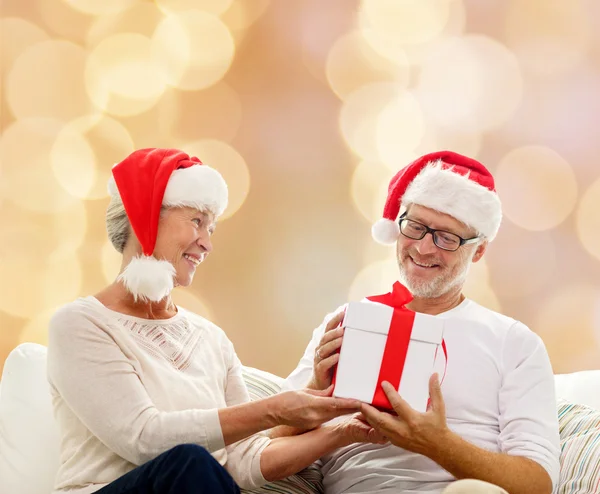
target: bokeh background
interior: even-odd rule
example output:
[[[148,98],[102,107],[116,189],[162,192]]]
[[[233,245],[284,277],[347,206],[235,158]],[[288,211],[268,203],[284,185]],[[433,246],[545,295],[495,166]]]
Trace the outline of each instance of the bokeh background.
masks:
[[[545,340],[556,373],[600,368],[600,1],[591,0],[1,0],[0,269],[0,368],[10,350],[23,341],[46,343],[47,320],[57,307],[79,296],[95,293],[116,277],[120,259],[106,239],[104,214],[108,201],[106,183],[112,166],[138,147],[178,147],[220,170],[230,185],[231,203],[214,236],[215,251],[199,270],[193,287],[175,294],[176,302],[209,317],[229,334],[243,362],[285,376],[295,367],[314,329],[326,314],[344,302],[388,290],[397,273],[393,250],[373,243],[369,225],[381,215],[388,179],[412,159],[432,150],[451,149],[480,159],[495,173],[506,218],[484,261],[474,267],[466,291],[475,300],[525,322]]]

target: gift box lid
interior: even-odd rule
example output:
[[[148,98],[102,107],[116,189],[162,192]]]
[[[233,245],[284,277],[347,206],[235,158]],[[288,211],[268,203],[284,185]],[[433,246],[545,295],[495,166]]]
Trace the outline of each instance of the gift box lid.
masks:
[[[411,340],[416,340],[429,343],[440,344],[442,343],[444,328],[446,321],[442,318],[427,314],[419,313],[415,313],[415,319],[412,330],[411,336]]]
[[[392,307],[372,302],[350,302],[347,306],[344,319],[342,325],[343,327],[387,335],[388,333],[394,309]]]
[[[426,314],[416,313],[405,308],[399,309],[395,309],[389,306],[373,302],[350,302],[347,307],[342,327],[386,335],[389,333],[390,324],[395,310],[399,311],[408,317],[414,316],[414,321],[411,334],[411,340],[415,340],[435,344],[441,344],[444,327],[444,320],[438,317]]]

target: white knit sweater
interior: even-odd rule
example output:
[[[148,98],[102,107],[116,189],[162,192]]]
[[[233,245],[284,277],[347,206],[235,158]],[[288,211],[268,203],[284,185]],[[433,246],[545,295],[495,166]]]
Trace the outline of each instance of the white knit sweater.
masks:
[[[525,457],[537,462],[547,471],[555,486],[558,480],[560,447],[553,374],[547,352],[541,338],[519,322],[485,308],[468,299],[455,308],[437,316],[446,319],[444,334],[448,352],[447,372],[441,388],[445,403],[449,428],[466,440],[486,450]],[[392,445],[354,444],[335,451],[323,458],[324,487],[327,494],[369,494],[394,492],[411,493],[423,492],[438,493],[455,480],[452,475],[425,456],[409,452]],[[316,329],[300,363],[287,379],[282,391],[304,387],[311,376],[315,349],[324,333],[325,323]],[[442,376],[444,372],[443,352],[439,352],[435,370]]]
[[[266,482],[260,470],[260,454],[270,441],[265,435],[259,434],[225,448],[217,409],[249,401],[248,393],[241,375],[242,367],[231,343],[222,330],[204,318],[180,308],[174,317],[164,320],[148,320],[125,315],[108,309],[92,296],[77,300],[59,309],[50,322],[48,358],[48,373],[55,415],[62,438],[59,470],[54,491],[84,494],[94,492],[138,466],[179,444],[192,443],[205,447],[228,470],[239,485],[246,488],[259,486]]]

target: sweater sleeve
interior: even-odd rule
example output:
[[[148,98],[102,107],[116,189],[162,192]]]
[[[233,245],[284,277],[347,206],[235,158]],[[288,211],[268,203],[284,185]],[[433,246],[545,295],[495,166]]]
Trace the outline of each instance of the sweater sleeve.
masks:
[[[508,454],[527,457],[541,465],[550,475],[553,485],[557,484],[559,472],[559,457],[560,453],[559,430],[554,385],[554,376],[546,349],[540,337],[520,323],[515,323],[508,332],[503,351],[502,363],[503,367],[503,380],[499,395],[499,418],[500,432],[498,441],[501,451]]]
[[[111,450],[134,465],[141,465],[173,447],[183,443],[194,443],[202,446],[211,452],[221,449],[224,445],[217,409],[193,409],[170,412],[159,411],[150,398],[135,368],[119,346],[106,330],[105,323],[92,314],[62,309],[51,320],[49,329],[48,374],[50,384],[85,427]]]
[[[244,489],[250,489],[257,488],[267,483],[260,468],[260,459],[262,452],[271,441],[265,433],[257,433],[247,438],[227,446],[227,460],[225,467],[240,487]],[[227,406],[231,406],[249,402],[250,398],[242,374],[242,365],[234,350],[233,346],[230,341],[226,339],[224,351],[229,366],[225,388],[225,394]]]
[[[322,323],[313,331],[311,339],[298,365],[286,379],[282,386],[281,391],[286,391],[300,389],[306,387],[310,380],[313,372],[313,365],[315,352],[325,332],[327,324],[344,306],[341,306],[333,312],[327,314]]]

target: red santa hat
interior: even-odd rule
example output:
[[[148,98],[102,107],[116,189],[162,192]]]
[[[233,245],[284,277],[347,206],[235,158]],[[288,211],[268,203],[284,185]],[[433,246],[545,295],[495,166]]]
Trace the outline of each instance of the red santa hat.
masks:
[[[228,197],[227,184],[217,171],[202,163],[198,158],[189,156],[183,152],[175,149],[146,148],[135,151],[122,161],[114,166],[107,186],[112,197],[120,197],[132,228],[142,247],[142,255],[134,257],[117,279],[134,295],[134,299],[160,301],[170,293],[174,286],[175,268],[170,262],[153,257],[156,241],[161,207],[186,206],[213,213],[215,218],[222,214],[227,205]]]
[[[382,219],[378,220],[372,227],[373,238],[378,242],[384,244],[393,244],[397,239],[400,232],[397,220],[402,207],[407,207],[412,204],[424,206],[449,215],[473,228],[491,242],[497,234],[502,218],[501,202],[496,191],[493,177],[487,168],[478,161],[450,151],[439,151],[422,156],[398,172],[390,182]]]

